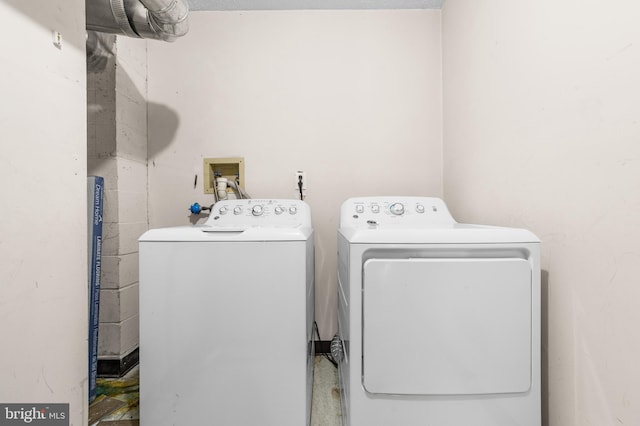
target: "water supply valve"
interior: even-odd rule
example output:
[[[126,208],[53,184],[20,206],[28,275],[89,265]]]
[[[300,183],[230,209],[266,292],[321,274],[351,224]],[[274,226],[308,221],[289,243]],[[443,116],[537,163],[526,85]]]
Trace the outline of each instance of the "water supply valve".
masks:
[[[189,207],[189,211],[193,214],[197,214],[196,215],[201,213],[204,211],[210,211],[211,209],[211,207],[202,206],[198,203],[196,202]]]

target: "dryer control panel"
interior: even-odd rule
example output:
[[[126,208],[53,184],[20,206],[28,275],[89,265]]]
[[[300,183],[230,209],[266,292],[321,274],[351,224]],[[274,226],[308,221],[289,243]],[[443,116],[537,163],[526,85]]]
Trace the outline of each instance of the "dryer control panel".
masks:
[[[310,207],[304,202],[299,200],[279,199],[236,199],[220,201],[214,205],[205,226],[210,227],[237,227],[241,228],[252,227],[287,227],[291,228],[304,227],[311,227]]]
[[[340,228],[360,228],[365,227],[374,228],[378,227],[401,228],[410,228],[449,225],[456,223],[442,199],[430,197],[413,197],[391,196],[389,197],[368,197],[352,198],[345,201],[341,207]]]

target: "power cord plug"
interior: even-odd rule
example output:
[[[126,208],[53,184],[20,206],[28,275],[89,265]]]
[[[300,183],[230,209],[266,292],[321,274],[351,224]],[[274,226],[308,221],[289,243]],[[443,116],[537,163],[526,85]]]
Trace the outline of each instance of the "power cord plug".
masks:
[[[304,199],[303,192],[303,179],[302,175],[299,175],[298,178],[298,185],[300,197],[300,201]]]

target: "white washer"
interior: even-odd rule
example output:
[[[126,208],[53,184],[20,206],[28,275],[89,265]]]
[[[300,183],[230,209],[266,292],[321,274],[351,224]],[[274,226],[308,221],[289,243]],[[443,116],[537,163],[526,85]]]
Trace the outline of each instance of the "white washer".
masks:
[[[455,223],[442,199],[420,197],[372,197],[349,199],[342,204],[338,242],[338,321],[344,356],[339,365],[343,426],[540,426],[540,245],[537,237],[527,230],[461,224]]]
[[[314,263],[313,234],[309,207],[301,200],[225,200],[216,204],[204,226],[167,228],[147,231],[140,239],[140,417],[142,426],[199,425],[239,425],[296,426],[309,425],[313,374]]]

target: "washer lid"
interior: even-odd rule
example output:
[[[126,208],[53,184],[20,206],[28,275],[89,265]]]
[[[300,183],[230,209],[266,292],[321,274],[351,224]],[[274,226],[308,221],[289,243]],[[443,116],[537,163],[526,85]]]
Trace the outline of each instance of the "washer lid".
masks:
[[[153,229],[146,232],[139,238],[139,242],[252,242],[287,241],[305,241],[311,238],[313,234],[313,229],[304,227],[294,228],[281,227],[281,228],[272,227],[268,228],[260,227],[249,227],[244,229],[240,228],[217,229],[200,225],[202,226],[182,227],[174,227]]]

